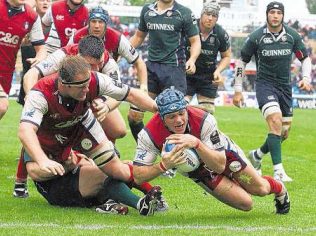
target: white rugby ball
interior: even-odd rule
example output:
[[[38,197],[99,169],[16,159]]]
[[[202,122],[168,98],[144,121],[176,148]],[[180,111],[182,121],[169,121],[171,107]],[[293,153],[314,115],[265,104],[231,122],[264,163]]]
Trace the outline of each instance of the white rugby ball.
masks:
[[[200,163],[200,159],[197,153],[194,149],[190,148],[191,149],[185,149],[182,154],[187,162],[184,163],[176,166],[176,168],[179,172],[186,173],[196,170],[199,167]],[[165,145],[165,152],[170,152],[175,146],[175,144],[171,144],[167,142]]]

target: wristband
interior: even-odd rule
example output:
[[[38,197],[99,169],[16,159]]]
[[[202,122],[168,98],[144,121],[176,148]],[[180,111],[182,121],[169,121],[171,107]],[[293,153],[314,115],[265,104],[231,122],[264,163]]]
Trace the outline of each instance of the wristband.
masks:
[[[160,161],[159,166],[162,171],[165,172],[167,171],[167,169],[164,165],[162,161]]]

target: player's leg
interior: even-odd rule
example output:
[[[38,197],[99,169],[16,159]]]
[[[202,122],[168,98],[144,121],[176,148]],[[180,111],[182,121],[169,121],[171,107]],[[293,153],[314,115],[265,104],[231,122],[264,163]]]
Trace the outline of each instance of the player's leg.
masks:
[[[9,102],[8,97],[9,92],[6,92],[2,86],[1,87],[1,82],[0,84],[0,120],[1,120],[3,116],[4,116],[7,111],[9,106]]]
[[[215,99],[217,95],[218,86],[211,83],[209,75],[201,75],[199,78],[199,80],[198,85],[199,83],[198,90],[198,94],[197,99],[198,97],[198,103],[201,108],[206,111],[210,113],[210,114],[214,114],[215,112]]]
[[[127,133],[126,125],[124,120],[119,110],[117,108],[107,114],[107,117],[101,122],[102,128],[105,132],[108,139],[115,143],[115,140],[118,139],[123,138]]]
[[[144,127],[143,119],[144,117],[144,111],[135,106],[131,104],[128,113],[128,120],[130,129],[135,141],[137,142],[137,138],[138,134]]]
[[[196,183],[213,196],[220,201],[230,206],[243,211],[248,211],[252,209],[252,200],[249,194],[237,184],[233,181],[222,174],[218,174],[212,171],[205,167],[202,163],[198,169],[194,171],[189,173],[189,177]]]
[[[14,186],[13,195],[14,197],[27,198],[29,195],[27,187],[27,177],[28,175],[24,161],[23,155],[24,151],[22,148],[20,155],[20,157],[18,163],[16,174],[15,184]]]

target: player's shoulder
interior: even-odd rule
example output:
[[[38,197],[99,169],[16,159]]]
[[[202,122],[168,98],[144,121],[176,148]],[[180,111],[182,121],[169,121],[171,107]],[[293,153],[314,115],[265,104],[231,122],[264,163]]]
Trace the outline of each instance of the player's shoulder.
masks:
[[[192,13],[191,9],[190,9],[187,7],[179,3],[175,2],[174,5],[174,10],[176,10],[184,14],[190,14]]]
[[[289,34],[294,37],[298,37],[301,38],[301,37],[297,31],[293,28],[285,24],[284,23],[284,28],[287,34]]]
[[[227,31],[220,25],[219,24],[215,24],[214,30],[216,34],[220,36],[224,36],[228,35]]]

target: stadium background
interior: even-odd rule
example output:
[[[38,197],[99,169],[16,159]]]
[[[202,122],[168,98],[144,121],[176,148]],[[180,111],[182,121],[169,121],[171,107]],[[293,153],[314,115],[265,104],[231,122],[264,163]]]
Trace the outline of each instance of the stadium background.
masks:
[[[227,30],[231,37],[232,57],[230,67],[223,72],[226,79],[224,86],[220,87],[216,104],[217,106],[226,105],[232,105],[233,86],[235,60],[239,57],[239,53],[241,46],[248,34],[265,22],[265,8],[269,0],[219,0],[222,8],[218,22]],[[300,69],[300,63],[297,59],[292,62],[292,82],[294,98],[294,107],[316,109],[316,14],[310,14],[307,7],[305,0],[288,0],[283,2],[285,6],[285,22],[297,30],[301,35],[309,51],[313,66],[312,75],[312,83],[314,90],[310,93],[302,92],[297,86],[297,82],[302,76]],[[131,6],[131,1],[123,0],[95,1],[91,0],[86,3],[89,8],[97,5],[101,5],[108,10],[111,17],[111,25],[128,37],[132,36],[137,28],[138,18],[140,14],[141,6]],[[257,107],[254,91],[254,81],[256,73],[255,64],[254,60],[246,66],[247,80],[244,81],[243,88],[247,93],[245,95],[245,105],[248,107]],[[137,85],[136,72],[135,68],[127,63],[126,59],[121,59],[119,62],[120,69],[123,82],[133,86]],[[181,0],[177,2],[189,6],[196,16],[199,17],[203,4],[203,0]],[[18,56],[17,67],[10,96],[17,96],[19,92],[19,82],[21,75],[21,60]],[[146,43],[138,49],[145,62],[147,58]]]

